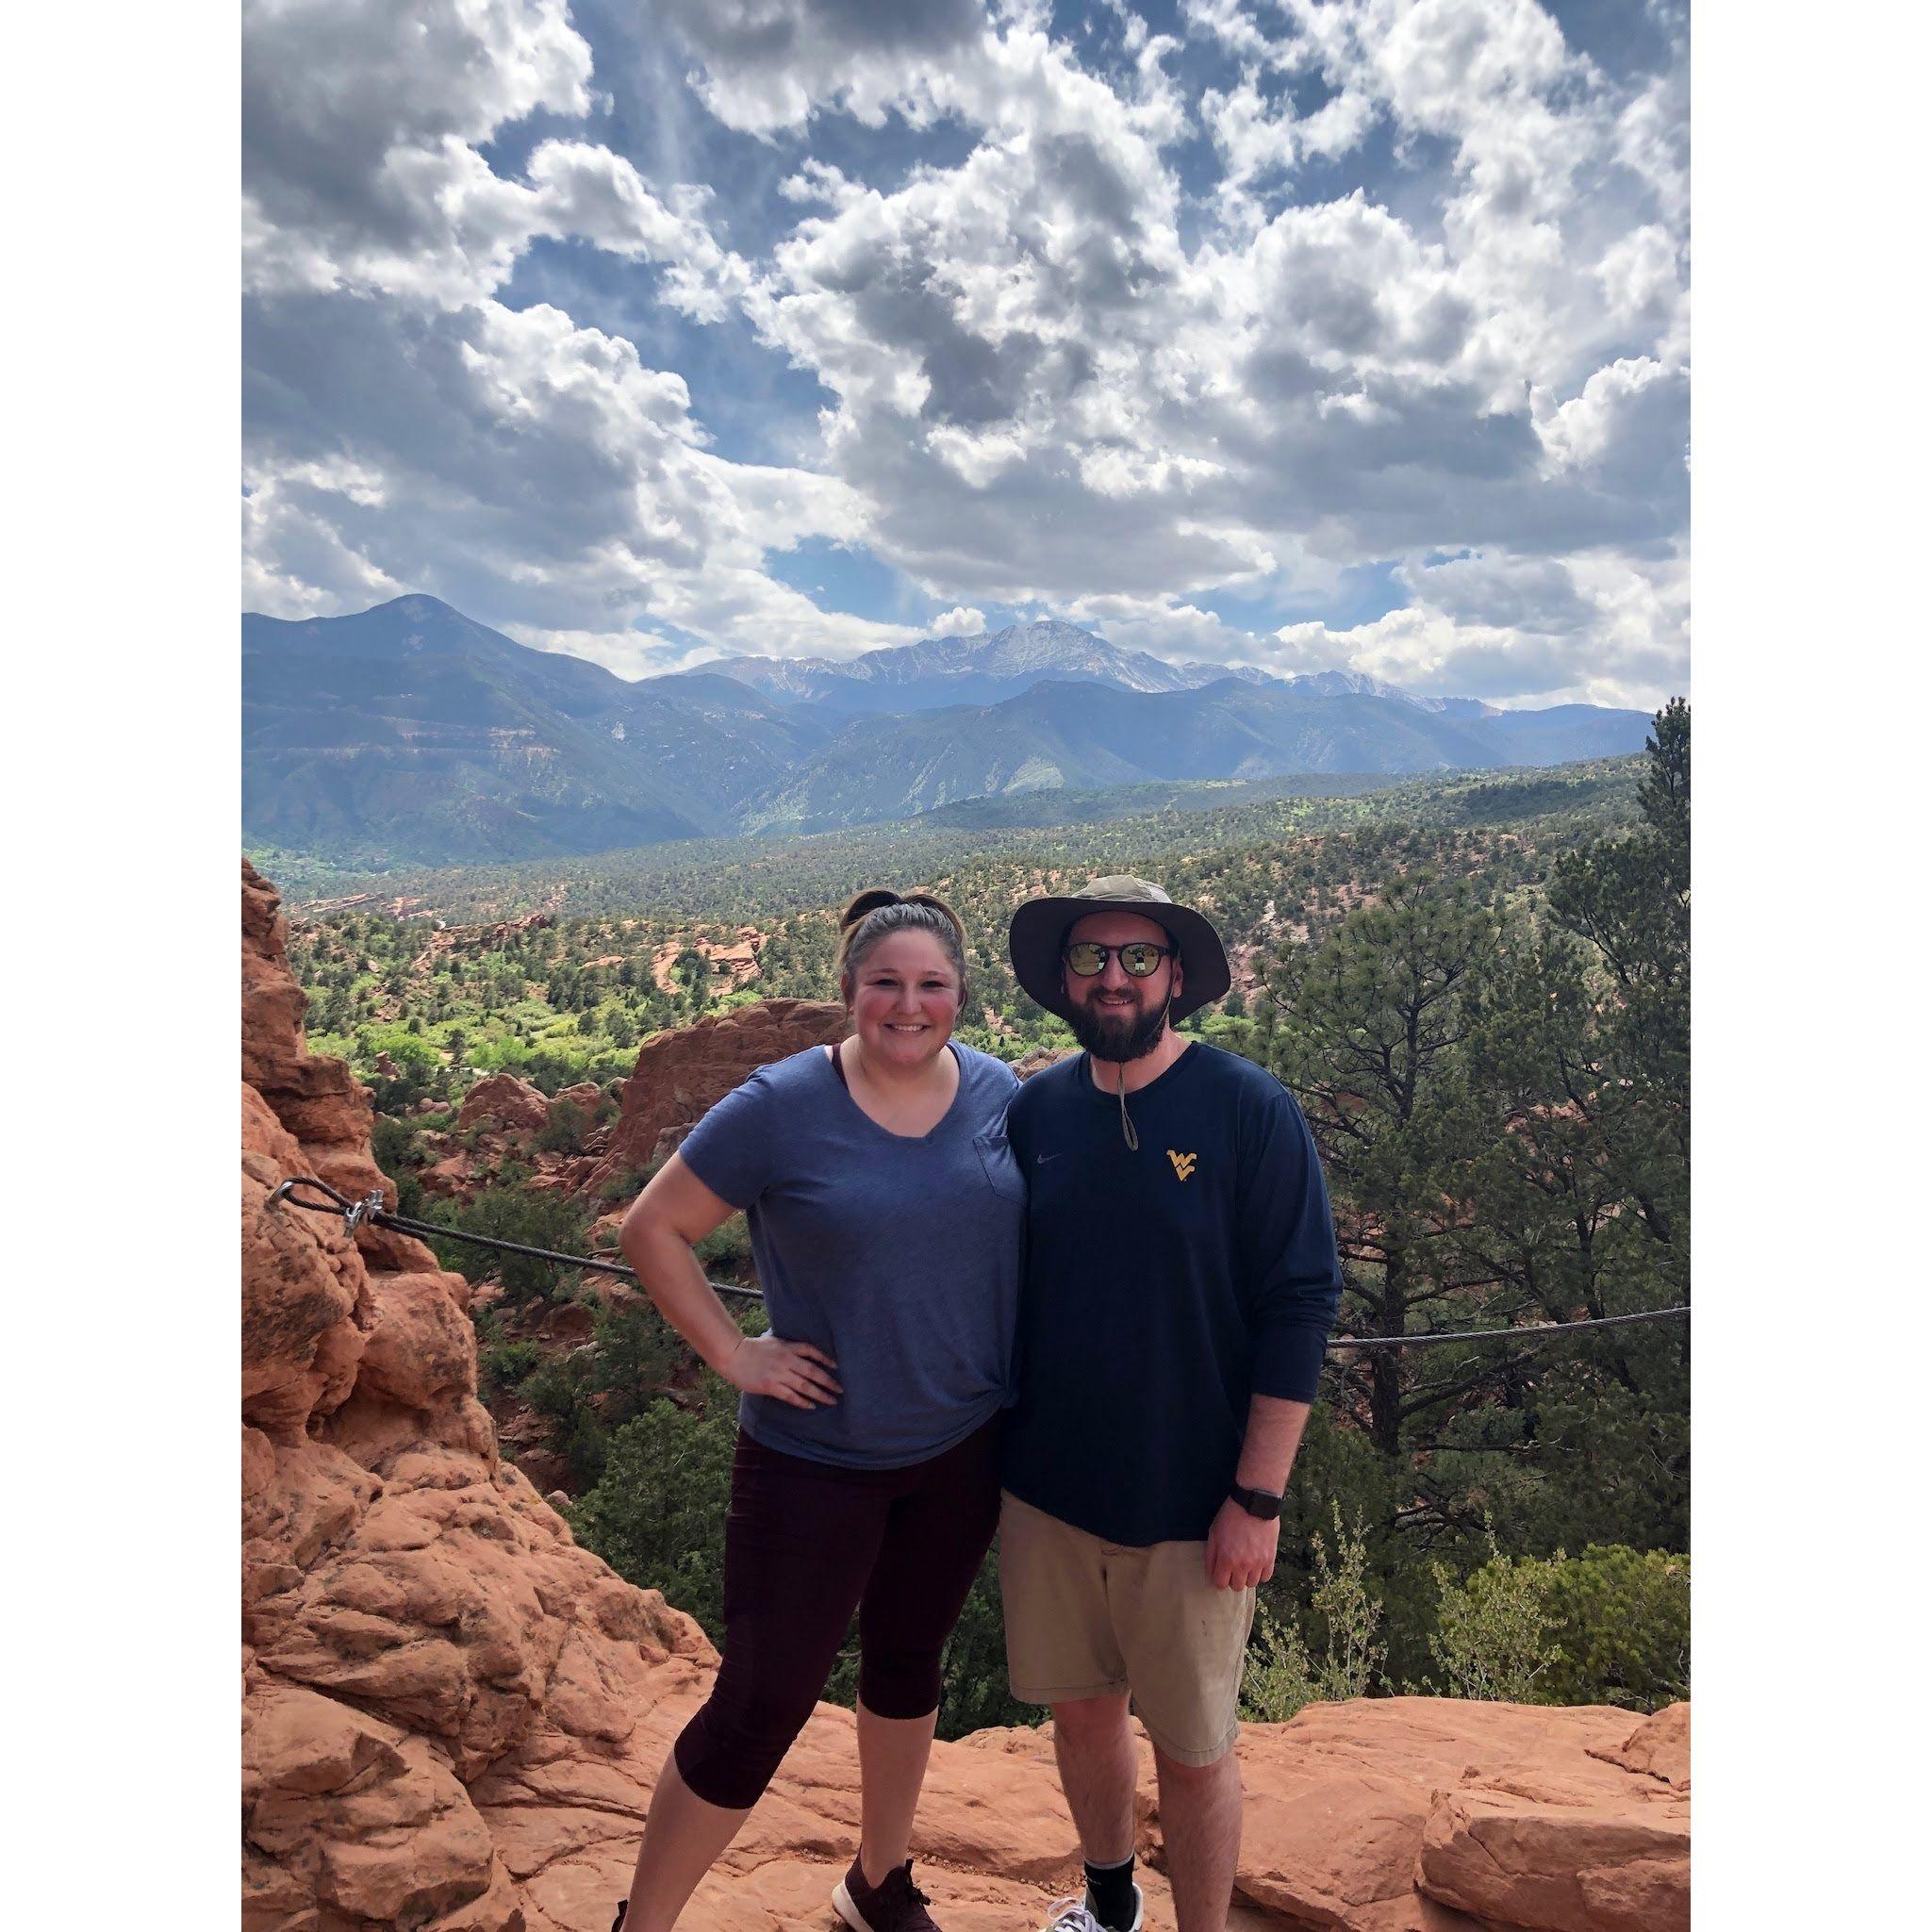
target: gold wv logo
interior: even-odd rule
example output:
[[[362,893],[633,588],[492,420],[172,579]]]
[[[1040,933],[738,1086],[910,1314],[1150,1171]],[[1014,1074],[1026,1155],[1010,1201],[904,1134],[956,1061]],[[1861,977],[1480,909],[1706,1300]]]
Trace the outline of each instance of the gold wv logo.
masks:
[[[1178,1179],[1183,1182],[1190,1178],[1197,1163],[1197,1156],[1194,1152],[1181,1153],[1169,1148],[1166,1151]]]

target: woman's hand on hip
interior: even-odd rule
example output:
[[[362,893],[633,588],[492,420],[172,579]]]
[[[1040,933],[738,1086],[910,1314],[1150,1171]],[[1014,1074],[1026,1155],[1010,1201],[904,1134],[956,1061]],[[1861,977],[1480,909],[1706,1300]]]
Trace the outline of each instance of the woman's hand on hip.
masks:
[[[787,1342],[769,1334],[745,1337],[720,1368],[725,1379],[745,1393],[776,1399],[807,1411],[834,1402],[842,1395],[833,1359],[811,1344]]]

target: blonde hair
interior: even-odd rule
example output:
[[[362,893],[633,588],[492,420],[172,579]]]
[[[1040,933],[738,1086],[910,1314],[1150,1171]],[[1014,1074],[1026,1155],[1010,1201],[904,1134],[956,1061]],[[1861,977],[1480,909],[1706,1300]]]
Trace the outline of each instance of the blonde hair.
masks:
[[[901,895],[888,888],[872,888],[857,894],[839,916],[840,937],[835,957],[835,968],[842,995],[850,1001],[850,985],[864,959],[883,939],[899,931],[927,932],[938,941],[959,976],[961,1010],[966,1001],[967,976],[965,930],[954,909],[936,897],[920,891]]]

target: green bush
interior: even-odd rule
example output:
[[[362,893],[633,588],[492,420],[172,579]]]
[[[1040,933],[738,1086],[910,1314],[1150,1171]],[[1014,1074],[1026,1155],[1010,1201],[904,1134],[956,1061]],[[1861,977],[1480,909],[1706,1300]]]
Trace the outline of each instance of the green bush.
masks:
[[[1546,1690],[1536,1681],[1547,1672],[1553,1659],[1548,1635],[1553,1620],[1545,1607],[1546,1565],[1531,1559],[1512,1560],[1501,1554],[1490,1535],[1491,1558],[1460,1585],[1442,1562],[1429,1565],[1439,1592],[1436,1629],[1428,1636],[1428,1647],[1441,1674],[1439,1691],[1451,1697],[1526,1703],[1550,1702]]]
[[[751,1248],[748,1226],[743,1214],[736,1214],[702,1238],[696,1246],[694,1251],[701,1265],[706,1269],[733,1270],[746,1266],[751,1262]]]
[[[1441,1592],[1437,1628],[1428,1640],[1447,1694],[1560,1705],[1610,1704],[1647,1711],[1690,1694],[1690,1563],[1687,1555],[1617,1545],[1590,1545],[1576,1559],[1560,1550],[1548,1559],[1508,1559],[1492,1545],[1491,1559],[1458,1586],[1441,1565],[1433,1565]]]
[[[724,1528],[736,1432],[736,1395],[730,1386],[707,1371],[702,1381],[703,1409],[693,1414],[667,1397],[656,1398],[610,1436],[602,1476],[571,1511],[576,1538],[635,1585],[660,1590],[673,1606],[692,1615],[715,1642],[722,1638],[722,1567]]]
[[[372,1064],[378,1052],[387,1052],[400,1068],[413,1068],[425,1072],[441,1065],[441,1056],[438,1050],[422,1037],[420,1031],[412,1032],[405,1022],[363,1026],[357,1030],[356,1042],[358,1048],[366,1047],[367,1057]]]
[[[607,1426],[615,1427],[629,1421],[654,1396],[661,1394],[676,1366],[692,1356],[685,1344],[652,1304],[629,1302],[613,1308],[599,1304],[595,1317],[594,1386],[604,1398],[603,1414]]]
[[[520,1399],[553,1424],[549,1433],[550,1446],[562,1455],[580,1482],[594,1483],[605,1468],[611,1439],[591,1398],[596,1392],[597,1375],[594,1348],[581,1348],[545,1361],[523,1379],[518,1391]]]
[[[496,1185],[484,1190],[472,1201],[438,1210],[438,1220],[452,1229],[569,1253],[582,1253],[587,1217],[581,1206],[553,1192],[526,1193],[514,1186]],[[504,1286],[505,1301],[513,1305],[532,1299],[554,1300],[570,1270],[555,1263],[518,1255],[490,1255],[465,1243],[432,1237],[430,1244],[442,1265],[479,1280],[494,1269]]]
[[[1241,1697],[1241,1714],[1247,1722],[1286,1722],[1308,1704],[1321,1700],[1310,1654],[1297,1629],[1279,1624],[1265,1603],[1258,1602],[1244,1671]]]
[[[1009,1689],[997,1544],[985,1558],[947,1645],[942,1663],[942,1696],[936,1734],[943,1739],[956,1739],[982,1728],[1031,1725],[1038,1713],[1013,1699]]]
[[[592,1363],[586,1351],[576,1350],[544,1360],[539,1353],[539,1364],[524,1379],[519,1391],[522,1400],[536,1412],[556,1421],[570,1421],[592,1387]]]
[[[479,1358],[479,1379],[485,1399],[499,1398],[515,1392],[541,1362],[542,1351],[535,1341],[494,1341],[482,1347]]]
[[[553,1107],[544,1126],[537,1131],[534,1144],[537,1150],[575,1155],[582,1152],[590,1123],[586,1112],[573,1101],[558,1101]]]
[[[1376,1639],[1382,1616],[1381,1600],[1368,1581],[1367,1532],[1362,1516],[1346,1525],[1338,1499],[1330,1504],[1336,1548],[1333,1557],[1319,1531],[1311,1536],[1315,1578],[1311,1598],[1312,1621],[1322,1631],[1324,1649],[1318,1663],[1299,1631],[1280,1624],[1264,1607],[1257,1608],[1258,1646],[1252,1643],[1243,1687],[1243,1711],[1252,1721],[1280,1723],[1312,1701],[1335,1701],[1367,1694],[1380,1671],[1386,1649]]]
[[[596,1193],[600,1201],[613,1206],[620,1202],[627,1203],[640,1194],[656,1169],[652,1164],[643,1169],[627,1169],[608,1178],[598,1186]]]
[[[1690,1558],[1686,1554],[1592,1544],[1577,1558],[1566,1559],[1560,1551],[1546,1566],[1545,1602],[1552,1619],[1553,1660],[1545,1681],[1550,1700],[1560,1703],[1607,1703],[1647,1711],[1690,1695]]]
[[[396,1178],[405,1170],[424,1165],[428,1157],[420,1141],[417,1122],[377,1112],[374,1119],[372,1139],[372,1151],[376,1164],[386,1175]]]

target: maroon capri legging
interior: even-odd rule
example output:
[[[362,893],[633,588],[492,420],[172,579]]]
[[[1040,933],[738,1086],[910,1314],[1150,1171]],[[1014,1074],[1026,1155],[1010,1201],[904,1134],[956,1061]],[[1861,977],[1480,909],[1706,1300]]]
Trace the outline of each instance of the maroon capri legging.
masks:
[[[875,1715],[894,1719],[920,1718],[938,1708],[942,1653],[994,1535],[999,1514],[1000,1413],[946,1452],[915,1465],[881,1470],[838,1467],[779,1452],[738,1433],[725,1540],[723,1658],[710,1697],[676,1739],[673,1757],[685,1784],[698,1797],[724,1808],[749,1808],[759,1798],[822,1693],[856,1608],[861,1643],[859,1699]]]

